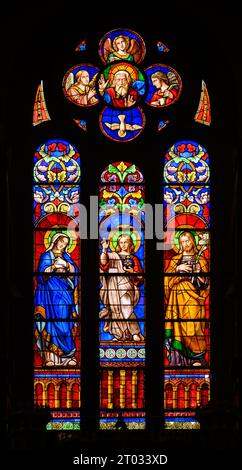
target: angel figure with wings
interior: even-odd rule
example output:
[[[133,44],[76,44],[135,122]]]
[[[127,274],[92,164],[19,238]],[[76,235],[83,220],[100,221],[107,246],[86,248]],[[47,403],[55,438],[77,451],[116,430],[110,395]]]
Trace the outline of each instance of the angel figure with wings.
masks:
[[[130,39],[129,36],[123,35],[118,35],[112,41],[110,37],[105,41],[104,48],[104,57],[105,61],[109,62],[113,62],[119,60],[124,59],[131,62],[139,62],[140,58],[142,54],[142,51],[137,41],[133,38]]]
[[[90,76],[88,70],[81,69],[74,76],[73,72],[70,73],[66,82],[66,90],[70,100],[76,104],[80,106],[87,106],[95,104],[99,101],[97,97],[97,91],[96,93],[95,83],[97,75],[96,73],[90,81]]]
[[[158,70],[151,75],[151,81],[153,86],[157,89],[152,96],[149,102],[149,104],[153,106],[160,107],[170,105],[174,101],[175,101],[179,94],[179,82],[175,74],[171,71],[166,74],[160,70]]]

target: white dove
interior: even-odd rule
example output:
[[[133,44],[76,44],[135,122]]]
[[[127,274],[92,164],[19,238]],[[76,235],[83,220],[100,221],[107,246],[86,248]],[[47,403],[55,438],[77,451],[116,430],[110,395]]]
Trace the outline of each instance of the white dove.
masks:
[[[132,124],[125,123],[125,121],[126,115],[123,115],[121,114],[117,116],[120,122],[120,124],[118,123],[112,123],[105,122],[105,124],[109,129],[114,130],[118,130],[118,133],[119,137],[123,138],[126,136],[126,132],[127,130],[131,131],[135,131],[142,128],[143,126],[136,124],[130,125]]]

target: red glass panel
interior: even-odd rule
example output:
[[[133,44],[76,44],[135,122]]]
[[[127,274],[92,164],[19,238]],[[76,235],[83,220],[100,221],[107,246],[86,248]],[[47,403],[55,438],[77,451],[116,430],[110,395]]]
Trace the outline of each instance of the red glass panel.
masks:
[[[55,408],[55,387],[53,383],[50,383],[47,387],[47,398],[48,406],[51,408]]]
[[[183,384],[181,382],[178,386],[177,391],[177,408],[182,409],[186,408],[185,407],[185,388]]]
[[[61,383],[59,391],[59,399],[60,407],[62,408],[66,408],[67,406],[67,385],[65,383]]]

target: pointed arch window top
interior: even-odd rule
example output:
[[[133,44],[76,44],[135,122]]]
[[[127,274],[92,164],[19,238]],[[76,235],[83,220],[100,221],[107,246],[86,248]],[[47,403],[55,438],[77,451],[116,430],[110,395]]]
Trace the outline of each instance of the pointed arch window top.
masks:
[[[34,181],[40,183],[71,183],[71,184],[79,182],[81,173],[80,166],[80,155],[77,150],[73,145],[66,141],[58,139],[54,139],[40,145],[34,155]]]

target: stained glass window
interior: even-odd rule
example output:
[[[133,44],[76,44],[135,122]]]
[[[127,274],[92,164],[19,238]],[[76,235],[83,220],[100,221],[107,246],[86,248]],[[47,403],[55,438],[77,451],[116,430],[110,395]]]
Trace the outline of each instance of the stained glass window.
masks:
[[[80,240],[78,234],[78,204],[80,196],[80,156],[76,148],[69,142],[58,139],[42,143],[37,149],[34,155],[33,182],[33,215],[34,237],[34,389],[34,398],[37,406],[50,406],[52,418],[46,429],[80,429]]]
[[[164,384],[165,428],[196,428],[200,425],[195,419],[195,409],[209,400],[210,328],[209,296],[210,246],[210,188],[209,159],[205,147],[193,141],[181,141],[170,147],[165,156],[163,176],[164,227],[168,234],[169,247],[164,252],[163,292],[165,341],[164,346]],[[39,146],[34,157],[34,210],[35,364],[35,401],[58,411],[58,421],[54,412],[48,429],[77,428],[80,404],[80,335],[79,304],[80,276],[80,243],[76,218],[80,193],[80,157],[76,148],[67,141],[51,140]],[[99,429],[145,429],[146,422],[145,409],[145,256],[144,177],[136,165],[124,160],[108,164],[101,174],[99,192],[99,237],[100,246],[99,261],[100,277],[99,334],[100,404]],[[99,126],[103,134],[116,143],[127,143],[139,137],[146,125],[145,104],[161,111],[178,101],[182,92],[182,79],[175,69],[159,62],[144,68],[142,62],[146,53],[145,43],[139,34],[128,29],[116,29],[105,34],[99,44],[99,56],[104,65],[82,62],[69,68],[64,75],[62,86],[64,97],[81,111],[100,105]],[[195,120],[203,123],[210,119],[209,97],[204,81],[199,107]],[[73,120],[78,127],[88,134],[88,123],[83,113]],[[157,121],[157,132],[163,130],[171,121],[163,119]],[[157,44],[157,53],[170,52],[160,40]],[[81,53],[87,48],[84,39],[75,49]],[[47,113],[42,82],[39,94]],[[36,124],[46,119],[41,115],[39,120]],[[36,96],[35,109],[40,99]]]
[[[209,156],[204,146],[191,140],[187,140],[176,143],[169,148],[164,159],[163,182],[164,214],[164,225],[167,231],[169,246],[164,253],[164,325],[165,331],[164,354],[164,387],[165,427],[169,429],[188,429],[199,428],[199,423],[195,418],[195,408],[207,405],[209,398],[210,376],[210,237],[210,177]]]
[[[144,392],[145,376],[144,372],[145,360],[145,270],[144,219],[144,177],[135,164],[121,161],[110,164],[104,170],[101,175],[99,199],[99,224],[100,246],[99,264],[100,268],[100,310],[99,314],[100,322],[100,429],[145,429],[145,401]]]

